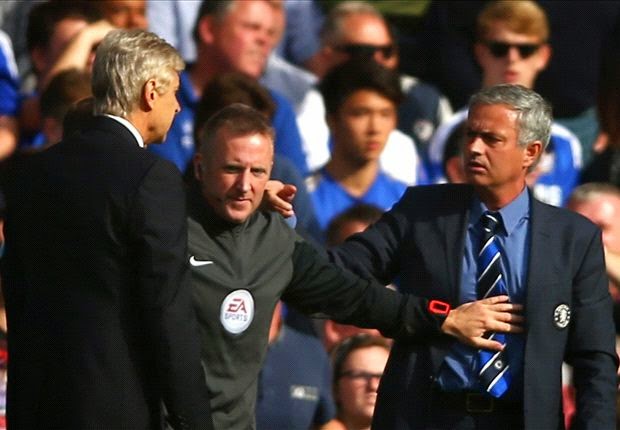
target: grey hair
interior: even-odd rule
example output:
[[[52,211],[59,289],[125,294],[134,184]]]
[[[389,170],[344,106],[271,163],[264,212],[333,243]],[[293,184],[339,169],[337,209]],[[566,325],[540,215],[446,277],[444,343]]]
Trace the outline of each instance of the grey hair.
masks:
[[[185,64],[176,50],[163,39],[153,33],[142,30],[115,30],[108,33],[97,49],[93,67],[92,90],[94,97],[94,114],[109,114],[126,117],[138,106],[145,83],[152,78],[156,80],[156,91],[160,94],[165,93],[172,81],[174,75],[184,69]]]
[[[363,1],[352,0],[350,1],[343,1],[332,8],[327,16],[320,33],[321,44],[324,46],[332,46],[338,44],[342,38],[342,23],[345,18],[352,15],[372,15],[384,21],[383,15],[370,3]]]
[[[591,183],[587,183],[580,185],[573,190],[566,205],[569,206],[580,203],[592,201],[594,199],[603,196],[613,196],[620,200],[620,188],[610,183],[601,183],[593,182]]]
[[[518,144],[523,147],[535,141],[540,141],[542,145],[541,155],[544,152],[550,140],[552,121],[552,110],[550,105],[539,94],[532,90],[520,85],[506,84],[501,84],[482,89],[471,97],[469,103],[470,112],[475,105],[493,105],[500,104],[505,105],[518,114],[517,119]]]

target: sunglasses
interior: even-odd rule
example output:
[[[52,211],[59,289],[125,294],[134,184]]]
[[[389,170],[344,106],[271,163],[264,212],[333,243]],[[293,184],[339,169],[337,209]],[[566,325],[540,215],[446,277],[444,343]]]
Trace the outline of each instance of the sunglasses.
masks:
[[[512,44],[501,42],[492,41],[485,43],[490,52],[494,57],[499,58],[505,57],[509,51],[513,47],[517,49],[521,58],[524,59],[528,58],[538,51],[541,45],[542,44]]]
[[[396,53],[396,49],[393,44],[383,45],[359,44],[347,44],[336,47],[335,49],[340,52],[348,54],[352,57],[361,58],[373,57],[376,52],[380,52],[383,58],[390,58]]]

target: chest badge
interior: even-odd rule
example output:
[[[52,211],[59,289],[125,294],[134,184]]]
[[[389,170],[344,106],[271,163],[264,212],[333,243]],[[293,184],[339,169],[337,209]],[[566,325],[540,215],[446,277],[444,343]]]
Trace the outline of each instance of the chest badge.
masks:
[[[235,334],[239,334],[245,331],[250,325],[254,316],[254,301],[252,296],[248,290],[235,290],[227,295],[222,302],[220,310],[220,321],[223,327],[230,333]]]
[[[566,328],[570,322],[571,314],[571,310],[567,304],[560,304],[555,308],[553,318],[554,318],[554,322],[557,328],[562,329]]]

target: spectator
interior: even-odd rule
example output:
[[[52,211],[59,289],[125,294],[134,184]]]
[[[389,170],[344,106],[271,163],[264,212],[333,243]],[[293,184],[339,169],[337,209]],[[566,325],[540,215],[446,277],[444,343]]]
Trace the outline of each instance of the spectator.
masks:
[[[45,137],[45,142],[43,146],[36,149],[43,149],[59,142],[63,136],[63,124],[65,116],[71,107],[81,100],[92,96],[91,87],[91,78],[90,73],[82,70],[72,69],[68,69],[56,75],[50,82],[42,94],[40,103],[41,107],[42,125],[42,132]]]
[[[41,132],[41,122],[39,100],[40,94],[54,74],[60,71],[55,67],[72,40],[91,24],[97,22],[101,17],[91,3],[80,1],[50,1],[36,4],[30,11],[26,32],[28,50],[30,54],[34,80],[26,78],[30,82],[23,97],[19,117],[20,139],[20,147],[25,148],[41,146],[44,142],[44,138]],[[94,55],[90,45],[80,60],[78,68],[86,67],[90,60],[91,64]]]
[[[338,409],[337,416],[345,430],[370,430],[377,396],[377,389],[390,353],[390,344],[385,338],[363,334],[358,334],[345,340],[336,346],[332,353],[334,372],[334,395]]]
[[[338,245],[346,240],[350,236],[356,233],[363,231],[370,225],[377,221],[381,216],[383,212],[380,208],[367,204],[357,204],[344,211],[332,219],[326,231],[326,239],[328,248]],[[380,334],[377,330],[357,327],[351,325],[341,324],[327,318],[323,324],[322,332],[323,343],[328,352],[331,352],[337,344],[356,334],[363,333],[379,336]]]
[[[620,189],[612,184],[604,183],[587,183],[575,188],[568,202],[568,208],[585,216],[598,226],[602,232],[602,239],[605,250],[605,257],[610,293],[615,304],[616,328],[617,333],[620,333]]]
[[[199,11],[193,35],[197,45],[197,62],[192,65],[181,76],[180,102],[183,109],[175,120],[164,144],[150,149],[165,158],[175,163],[183,173],[194,153],[193,133],[195,109],[205,87],[218,74],[235,71],[245,74],[257,80],[263,72],[268,57],[274,46],[276,34],[274,9],[282,6],[279,2],[268,0],[226,0],[224,1],[204,1]],[[271,96],[276,104],[276,108],[272,122],[276,131],[276,153],[286,157],[292,162],[302,175],[307,174],[307,167],[302,150],[300,137],[291,105],[283,96],[276,92],[270,91]]]
[[[597,127],[595,108],[598,86],[598,74],[602,56],[609,50],[608,44],[614,38],[612,34],[620,13],[620,3],[607,1],[580,1],[560,2],[553,0],[541,0],[537,2],[549,18],[552,31],[550,42],[554,52],[547,68],[536,82],[536,90],[550,100],[556,112],[556,121],[571,130],[581,143],[584,161],[590,161],[591,147],[596,137]],[[453,106],[460,107],[466,105],[467,97],[480,87],[481,75],[473,53],[473,43],[476,39],[475,30],[476,15],[487,5],[488,1],[471,0],[467,2],[444,0],[431,2],[416,40],[419,48],[416,65],[422,76],[437,85],[449,96]]]
[[[333,7],[328,15],[323,27],[321,39],[322,46],[317,56],[320,60],[321,67],[317,74],[320,79],[333,67],[351,58],[373,59],[386,67],[396,70],[399,63],[398,48],[392,31],[382,15],[370,3],[359,1],[345,1]],[[436,127],[448,119],[452,112],[448,102],[435,88],[411,76],[400,74],[400,82],[404,95],[403,101],[398,110],[398,129],[413,140],[424,163],[426,163],[427,147]],[[314,168],[321,164],[322,151],[326,150],[321,145],[327,145],[327,131],[317,128],[321,121],[322,106],[321,101],[314,93],[308,93],[305,108],[298,117],[304,141],[310,154],[310,167]],[[394,143],[389,143],[382,164],[387,167],[387,158],[391,151],[390,147]],[[406,168],[404,163],[399,165],[401,169]],[[399,150],[401,158],[405,152]],[[398,175],[390,170],[393,176]],[[396,140],[400,137],[390,137]],[[319,158],[317,162],[312,160]]]
[[[104,18],[116,28],[131,29],[146,29],[148,26],[148,20],[146,14],[146,6],[147,0],[99,0],[94,2],[101,12]]]
[[[319,87],[326,105],[326,119],[334,142],[331,157],[327,164],[309,177],[307,182],[319,223],[322,229],[326,229],[332,218],[357,203],[373,204],[384,210],[389,209],[403,194],[408,185],[393,178],[380,167],[379,158],[384,149],[390,134],[396,127],[398,105],[403,98],[397,74],[373,61],[364,61],[357,59],[343,64],[331,70],[322,81]]]
[[[259,377],[256,412],[257,430],[285,429],[290,430],[329,429],[336,412],[332,396],[331,367],[328,356],[318,339],[296,330],[285,323],[282,318],[282,303],[278,302],[274,310],[269,333],[269,345]]]
[[[519,84],[531,89],[539,72],[545,68],[551,55],[551,48],[548,44],[549,29],[545,13],[534,1],[499,1],[490,3],[479,15],[477,23],[477,41],[474,47],[475,54],[483,72],[483,87],[504,83]],[[547,203],[559,206],[564,204],[577,182],[582,164],[581,155],[581,147],[576,137],[564,127],[554,122],[552,129],[551,141],[536,168],[528,176],[528,182],[537,198]],[[462,141],[464,137],[458,135],[467,115],[467,109],[462,109],[452,119],[438,130],[430,145],[431,175],[436,183],[445,181],[446,173],[443,169],[444,157],[448,140]]]

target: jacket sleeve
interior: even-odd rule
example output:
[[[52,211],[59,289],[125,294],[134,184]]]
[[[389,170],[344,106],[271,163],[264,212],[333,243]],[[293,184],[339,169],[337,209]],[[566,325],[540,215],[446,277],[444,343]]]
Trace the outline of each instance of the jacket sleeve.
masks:
[[[597,229],[587,245],[584,257],[573,280],[573,301],[574,323],[571,330],[567,353],[567,360],[574,368],[574,380],[577,396],[576,414],[572,428],[577,429],[592,429],[615,428],[616,410],[616,375],[618,359],[614,349],[615,341],[615,332],[612,314],[612,304],[608,289],[608,279],[605,272],[605,263],[600,233]]]
[[[164,403],[169,414],[168,418],[173,428],[212,429],[208,392],[200,360],[199,332],[192,303],[186,258],[187,252],[187,230],[184,193],[181,178],[172,164],[162,160],[155,163],[145,176],[137,192],[132,209],[132,226],[138,281],[138,306],[144,317],[144,335],[149,337],[149,343],[152,347]]]
[[[339,266],[368,279],[374,279],[385,285],[392,283],[400,270],[400,255],[410,224],[414,218],[415,208],[414,202],[419,199],[415,194],[416,187],[408,189],[399,202],[389,211],[384,214],[381,218],[362,233],[355,234],[339,246],[330,249],[328,253],[330,260]]]
[[[415,340],[427,339],[441,334],[440,328],[444,318],[428,311],[428,300],[410,295],[402,295],[375,282],[363,279],[352,273],[343,270],[330,263],[308,243],[301,241],[296,243],[293,255],[293,278],[281,298],[304,313],[329,317],[339,322],[363,327],[379,329],[385,336]]]

